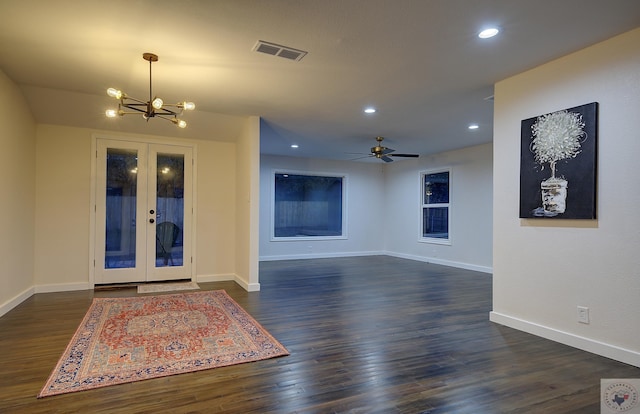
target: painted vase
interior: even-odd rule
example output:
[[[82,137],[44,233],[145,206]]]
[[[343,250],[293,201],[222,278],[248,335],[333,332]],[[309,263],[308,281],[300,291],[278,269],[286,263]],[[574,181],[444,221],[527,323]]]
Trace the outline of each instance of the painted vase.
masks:
[[[550,178],[541,182],[541,188],[543,208],[546,215],[555,215],[564,213],[566,209],[566,201],[568,184],[567,180],[556,178]]]

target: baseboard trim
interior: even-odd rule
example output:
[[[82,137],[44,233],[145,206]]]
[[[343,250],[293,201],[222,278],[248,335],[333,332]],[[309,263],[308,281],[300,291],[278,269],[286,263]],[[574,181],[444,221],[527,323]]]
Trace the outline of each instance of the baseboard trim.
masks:
[[[259,257],[259,261],[273,261],[307,259],[368,256],[385,255],[441,265],[476,271],[484,273],[492,273],[493,269],[490,267],[479,266],[470,264],[427,257],[384,251],[364,251],[362,252],[341,252],[266,256]],[[46,293],[92,289],[92,286],[87,282],[79,283],[55,284],[37,285],[32,287],[17,295],[0,306],[0,317],[6,313],[35,293]],[[204,282],[234,281],[249,292],[260,291],[260,283],[249,283],[241,279],[236,274],[216,274],[214,275],[197,275],[194,279],[198,282]]]
[[[207,282],[212,282],[231,281],[235,281],[236,277],[234,274],[215,274],[213,275],[197,275],[195,279],[198,282],[206,283]]]
[[[33,286],[26,289],[22,292],[7,301],[0,306],[0,317],[4,315],[33,295],[36,292]]]
[[[88,282],[82,282],[78,283],[52,284],[38,285],[34,286],[34,293],[45,293],[64,292],[69,291],[88,290],[92,289]]]
[[[240,278],[236,278],[235,281],[238,284],[242,287],[248,292],[255,292],[260,291],[260,284],[258,283],[248,283]]]
[[[249,283],[243,280],[238,276],[234,274],[219,274],[217,275],[201,275],[197,276],[197,282],[201,282],[203,283],[210,282],[233,281],[249,292],[260,291],[260,283]]]
[[[385,252],[384,254],[395,257],[418,261],[440,265],[486,273],[493,274],[493,267],[482,266],[466,263],[454,261],[445,260],[431,257],[412,255],[394,252]]]
[[[32,286],[0,305],[0,318],[4,315],[33,295],[37,293],[49,293],[73,291],[84,290],[91,290],[92,288],[88,282],[81,282],[79,283],[51,284],[38,285]],[[254,283],[250,284],[242,280],[234,274],[219,274],[217,275],[200,275],[195,278],[197,282],[235,281],[246,290],[250,292],[260,291],[260,283]]]
[[[458,268],[491,274],[493,273],[493,267],[482,266],[460,262],[445,260],[431,257],[427,257],[386,251],[366,251],[362,252],[337,252],[325,253],[303,254],[268,256],[261,256],[258,260],[263,261],[300,260],[309,259],[318,259],[344,257],[375,256],[384,255],[412,260],[446,266]]]
[[[259,261],[277,261],[288,260],[311,259],[336,258],[339,257],[349,257],[368,256],[385,255],[386,253],[382,251],[366,251],[362,252],[336,252],[324,253],[302,254],[285,255],[263,256],[259,256]]]
[[[33,295],[39,293],[46,293],[61,292],[83,290],[87,290],[91,289],[88,282],[82,282],[80,283],[53,284],[37,285],[30,287],[6,302],[0,305],[0,317],[8,312]]]
[[[562,331],[497,312],[491,311],[489,317],[491,321],[502,325],[522,331],[557,342],[598,355],[631,365],[640,367],[640,353],[634,351]]]

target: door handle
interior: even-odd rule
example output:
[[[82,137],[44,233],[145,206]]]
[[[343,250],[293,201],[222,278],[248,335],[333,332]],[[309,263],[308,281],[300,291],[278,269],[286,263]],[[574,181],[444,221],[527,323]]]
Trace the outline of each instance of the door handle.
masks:
[[[152,223],[152,225],[155,221],[152,217],[150,220],[149,218],[149,223]]]

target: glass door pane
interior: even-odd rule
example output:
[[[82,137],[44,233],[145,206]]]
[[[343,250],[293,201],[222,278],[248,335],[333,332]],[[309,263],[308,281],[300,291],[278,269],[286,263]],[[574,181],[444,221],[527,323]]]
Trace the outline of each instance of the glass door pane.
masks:
[[[192,265],[192,218],[193,214],[192,197],[193,152],[191,148],[175,145],[149,144],[149,178],[148,182],[149,194],[147,209],[147,213],[154,212],[147,217],[154,220],[155,224],[147,227],[147,281],[186,279],[191,278]]]
[[[147,200],[147,144],[105,139],[97,139],[96,145],[95,225],[94,275],[96,284],[137,282],[145,280],[147,254],[146,250],[147,242],[146,208]]]
[[[184,266],[184,197],[185,193],[184,164],[184,154],[157,153],[156,166],[156,256],[155,267]]]
[[[136,268],[136,246],[137,176],[138,169],[137,160],[137,149],[127,149],[107,148],[106,161],[106,183],[105,196],[106,200],[105,241],[104,269],[127,268]]]

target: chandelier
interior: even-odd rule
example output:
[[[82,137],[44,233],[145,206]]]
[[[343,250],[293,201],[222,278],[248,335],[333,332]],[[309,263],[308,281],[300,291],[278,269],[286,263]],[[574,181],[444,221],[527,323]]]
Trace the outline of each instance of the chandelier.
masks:
[[[141,114],[145,120],[155,117],[167,120],[175,124],[181,128],[185,128],[187,123],[178,117],[185,110],[194,110],[196,105],[192,102],[183,102],[175,104],[165,104],[162,99],[152,94],[152,82],[151,69],[152,63],[158,61],[158,56],[152,53],[143,53],[143,59],[149,61],[149,101],[144,101],[130,97],[120,90],[113,88],[107,90],[108,95],[120,101],[117,109],[109,109],[105,112],[107,117],[112,118],[129,114]]]

